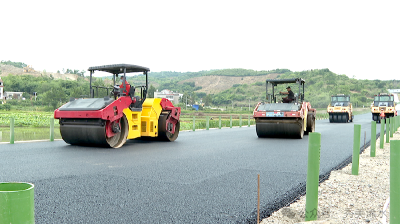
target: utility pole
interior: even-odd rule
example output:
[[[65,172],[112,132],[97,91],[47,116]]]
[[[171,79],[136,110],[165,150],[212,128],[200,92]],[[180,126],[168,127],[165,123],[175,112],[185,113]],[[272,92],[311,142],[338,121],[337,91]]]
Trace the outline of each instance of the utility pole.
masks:
[[[186,96],[186,111],[187,109],[187,94]]]
[[[249,98],[249,112],[250,110],[250,102],[251,98]]]

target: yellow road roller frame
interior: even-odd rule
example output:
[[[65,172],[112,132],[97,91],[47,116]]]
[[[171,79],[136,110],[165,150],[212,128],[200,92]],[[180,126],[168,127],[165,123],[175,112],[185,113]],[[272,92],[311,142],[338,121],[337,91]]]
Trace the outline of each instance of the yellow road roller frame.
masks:
[[[142,136],[157,137],[158,135],[158,123],[159,117],[162,111],[161,103],[161,99],[157,98],[147,98],[144,102],[142,106],[142,111],[133,111],[127,107],[123,111],[128,121],[129,126],[129,130],[128,134],[127,139],[132,139],[137,138]]]

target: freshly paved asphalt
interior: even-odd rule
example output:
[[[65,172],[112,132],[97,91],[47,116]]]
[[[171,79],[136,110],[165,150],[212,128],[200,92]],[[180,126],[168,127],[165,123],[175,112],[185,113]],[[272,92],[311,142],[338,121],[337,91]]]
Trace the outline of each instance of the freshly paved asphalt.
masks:
[[[61,141],[7,144],[0,144],[1,163],[0,182],[31,182],[35,184],[35,215],[36,223],[231,223],[244,222],[255,212],[257,203],[257,174],[260,174],[261,186],[261,205],[273,204],[306,180],[308,143],[308,135],[301,139],[258,139],[254,127],[188,132],[181,132],[176,142],[159,142],[139,140],[130,140],[122,148],[116,149],[72,146]],[[366,133],[366,141],[370,140],[371,114],[356,115],[354,123],[331,123],[326,120],[317,121],[316,132],[321,133],[321,174],[328,172],[352,154],[354,124],[362,124],[362,144]],[[377,132],[381,129],[378,123]]]

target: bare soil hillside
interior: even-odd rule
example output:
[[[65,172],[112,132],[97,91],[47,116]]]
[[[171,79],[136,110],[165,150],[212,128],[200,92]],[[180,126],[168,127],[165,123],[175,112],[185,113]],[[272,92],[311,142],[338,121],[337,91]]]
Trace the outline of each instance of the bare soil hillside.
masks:
[[[1,70],[0,76],[6,76],[10,74],[17,75],[32,75],[37,77],[42,75],[50,77],[50,75],[54,77],[54,79],[73,80],[77,81],[78,75],[74,74],[64,74],[48,72],[42,72],[34,70],[35,71],[29,72],[24,72],[22,68],[18,68],[10,65],[0,65],[0,72]]]
[[[262,76],[248,76],[242,77],[220,76],[207,76],[197,77],[189,79],[179,82],[180,85],[186,82],[195,82],[195,86],[200,86],[203,88],[195,92],[204,92],[208,94],[215,94],[230,88],[235,84],[249,84],[257,82],[262,82],[264,83],[266,79],[272,79],[276,78],[279,74],[270,74]]]

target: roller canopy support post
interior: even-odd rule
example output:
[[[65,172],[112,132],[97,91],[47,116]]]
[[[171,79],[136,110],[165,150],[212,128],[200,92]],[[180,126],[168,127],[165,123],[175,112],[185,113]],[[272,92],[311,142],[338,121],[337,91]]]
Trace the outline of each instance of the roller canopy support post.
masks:
[[[380,126],[381,127],[380,130],[380,149],[383,149],[384,147],[384,140],[385,132],[384,134],[385,130],[385,126],[384,123],[381,123]]]
[[[318,191],[319,177],[320,159],[321,137],[320,133],[313,132],[309,134],[308,160],[307,176],[306,189],[306,204],[305,217],[305,221],[310,221],[317,220],[318,208]]]
[[[393,224],[400,224],[400,169],[400,140],[392,140],[390,143],[390,223]]]
[[[376,145],[376,123],[377,122],[373,121],[371,123],[371,142],[370,146],[371,144],[370,151],[370,157],[375,157]]]
[[[353,147],[352,166],[352,175],[358,175],[359,171],[359,161],[360,147],[361,129],[361,125],[357,124],[355,124],[354,127],[354,138]]]

